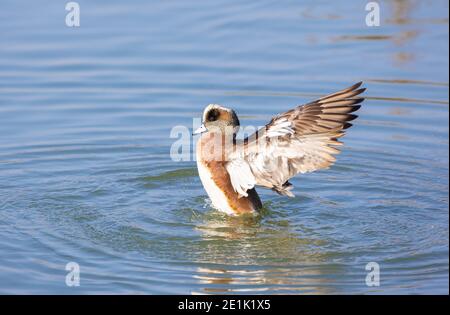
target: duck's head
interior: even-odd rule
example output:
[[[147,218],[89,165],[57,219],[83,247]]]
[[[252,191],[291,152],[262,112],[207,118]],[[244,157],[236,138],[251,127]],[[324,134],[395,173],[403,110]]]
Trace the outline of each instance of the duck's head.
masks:
[[[219,131],[226,134],[231,133],[235,134],[238,132],[240,124],[237,116],[234,110],[215,104],[210,104],[204,109],[202,119],[202,125],[198,129],[194,131],[194,134],[199,134],[204,132],[213,131]]]

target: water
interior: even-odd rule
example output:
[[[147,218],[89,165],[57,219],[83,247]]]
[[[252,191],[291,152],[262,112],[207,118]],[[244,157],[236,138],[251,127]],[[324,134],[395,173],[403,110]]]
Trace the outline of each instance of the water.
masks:
[[[198,293],[431,294],[449,294],[449,245],[448,152],[449,144],[448,1],[381,1],[381,27],[370,28],[365,25],[365,1],[332,2],[324,1],[198,1],[195,5],[182,1],[97,2],[81,0],[81,28],[66,28],[64,2],[2,0],[0,14],[0,293],[125,294]],[[243,124],[262,125],[277,113],[349,85],[364,79],[368,96],[357,121],[344,140],[346,145],[333,169],[294,178],[296,199],[285,198],[260,188],[265,210],[259,218],[230,218],[213,210],[201,185],[194,161],[174,162],[170,159],[170,130],[177,125],[192,127],[192,118],[199,117],[205,104],[219,103],[236,108]],[[366,287],[366,263],[377,262],[382,270],[380,287]],[[68,287],[65,283],[67,262],[77,262],[81,269],[80,287]]]

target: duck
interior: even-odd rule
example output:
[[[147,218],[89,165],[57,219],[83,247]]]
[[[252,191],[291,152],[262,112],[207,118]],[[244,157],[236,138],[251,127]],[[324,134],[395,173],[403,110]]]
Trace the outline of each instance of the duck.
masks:
[[[238,139],[237,134],[240,128],[240,122],[235,110],[218,104],[210,104],[204,108],[200,127],[194,131],[192,135],[199,135],[196,145],[196,160],[198,172],[201,182],[214,208],[229,215],[236,216],[247,214],[257,215],[262,210],[262,202],[256,190],[256,186],[269,189],[280,195],[294,198],[293,185],[288,181],[294,176],[328,168],[333,165],[343,143],[340,139],[352,125],[351,121],[359,117],[353,113],[360,109],[364,98],[360,96],[366,89],[361,87],[364,82],[358,82],[352,86],[291,109],[275,116],[265,125],[244,139]]]

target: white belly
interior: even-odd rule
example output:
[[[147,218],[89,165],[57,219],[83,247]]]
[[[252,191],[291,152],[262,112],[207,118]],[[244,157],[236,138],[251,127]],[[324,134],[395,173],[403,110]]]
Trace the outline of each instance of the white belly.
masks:
[[[207,167],[197,158],[197,165],[200,178],[203,185],[208,195],[211,200],[214,207],[218,210],[226,213],[232,215],[236,215],[235,211],[230,207],[227,199],[225,195],[222,191],[216,184],[213,180],[211,173]]]

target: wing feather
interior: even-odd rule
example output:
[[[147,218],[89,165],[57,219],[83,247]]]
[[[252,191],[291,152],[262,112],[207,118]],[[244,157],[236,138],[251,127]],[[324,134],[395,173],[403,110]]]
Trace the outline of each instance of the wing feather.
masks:
[[[299,173],[305,173],[329,167],[336,161],[335,155],[341,152],[336,147],[343,144],[338,139],[344,135],[346,129],[353,125],[348,122],[357,119],[357,115],[351,114],[360,108],[364,98],[358,96],[364,92],[366,88],[361,88],[362,81],[353,86],[292,109],[275,117],[264,127],[243,141],[236,144],[233,152],[229,154],[229,161],[226,166],[229,173],[233,187],[242,196],[246,196],[246,191],[258,185],[270,188],[283,195],[293,196],[289,190],[293,187],[287,180]]]

